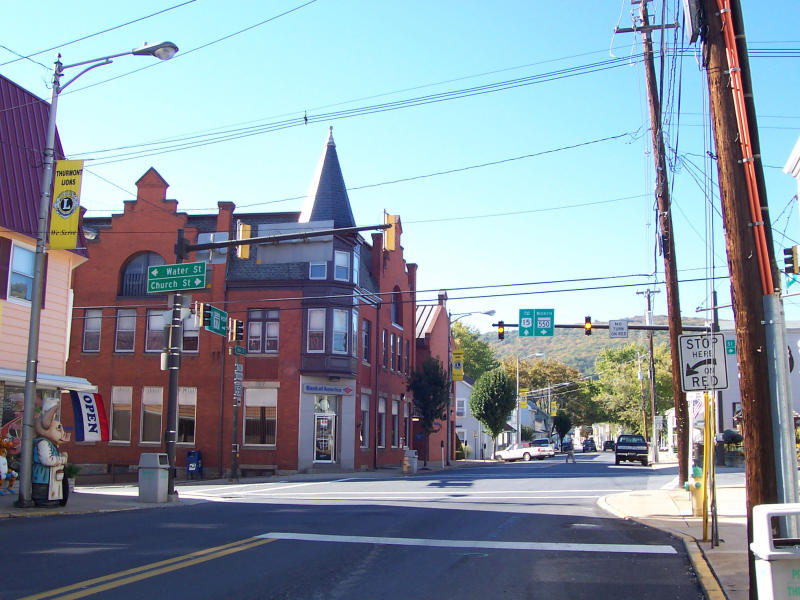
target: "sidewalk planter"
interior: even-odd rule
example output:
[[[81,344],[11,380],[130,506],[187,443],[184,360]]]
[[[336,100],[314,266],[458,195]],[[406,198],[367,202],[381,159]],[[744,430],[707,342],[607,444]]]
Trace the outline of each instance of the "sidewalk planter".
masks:
[[[771,521],[773,517],[800,517],[800,504],[766,504],[753,507],[752,525],[753,529],[753,541],[750,546],[755,556],[755,565],[758,599],[763,600],[800,596],[800,548],[794,545],[783,545],[776,546]]]

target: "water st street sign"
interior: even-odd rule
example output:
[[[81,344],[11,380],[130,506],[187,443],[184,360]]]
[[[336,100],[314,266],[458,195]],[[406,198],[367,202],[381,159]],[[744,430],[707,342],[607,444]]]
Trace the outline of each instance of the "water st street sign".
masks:
[[[147,293],[164,293],[182,290],[203,289],[206,285],[206,262],[194,262],[169,265],[162,265],[149,267],[147,273]]]

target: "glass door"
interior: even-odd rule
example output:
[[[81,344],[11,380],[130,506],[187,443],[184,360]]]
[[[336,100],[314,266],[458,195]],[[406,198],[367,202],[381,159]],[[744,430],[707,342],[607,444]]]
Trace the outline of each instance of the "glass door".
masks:
[[[314,452],[314,462],[327,463],[331,463],[335,462],[335,446],[336,434],[335,430],[336,422],[336,414],[315,414],[315,415],[314,441],[315,445]]]

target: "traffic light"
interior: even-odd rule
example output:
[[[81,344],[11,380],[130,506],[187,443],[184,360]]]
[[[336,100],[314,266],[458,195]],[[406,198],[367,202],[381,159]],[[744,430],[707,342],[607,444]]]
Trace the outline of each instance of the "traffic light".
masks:
[[[584,331],[587,336],[592,334],[592,323],[590,315],[585,317]]]
[[[198,321],[202,322],[202,326],[207,329],[211,326],[211,312],[205,309],[204,303],[198,303]]]
[[[235,341],[239,341],[243,340],[244,336],[244,325],[243,321],[239,320],[234,320],[234,337]]]
[[[228,341],[230,342],[239,341],[243,339],[244,335],[244,322],[240,320],[230,318],[228,322]]]
[[[503,341],[504,337],[504,321],[499,321],[498,324],[498,339]]]
[[[800,264],[798,264],[798,246],[797,245],[784,249],[784,261],[785,265],[784,272],[788,274],[800,274]]]

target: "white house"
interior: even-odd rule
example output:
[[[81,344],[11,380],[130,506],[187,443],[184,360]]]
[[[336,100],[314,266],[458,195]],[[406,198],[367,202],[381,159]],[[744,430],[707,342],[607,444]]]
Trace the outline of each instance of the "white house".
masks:
[[[474,417],[470,413],[469,400],[474,380],[465,376],[464,381],[456,381],[456,434],[459,440],[469,448],[467,458],[479,459],[490,458],[493,446],[491,437],[484,429],[481,423]]]

